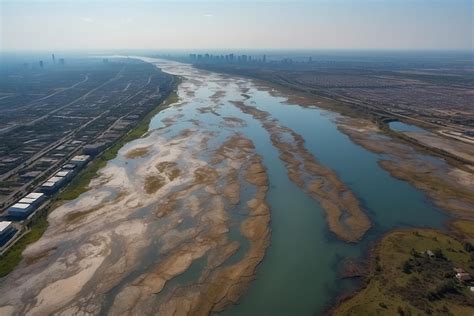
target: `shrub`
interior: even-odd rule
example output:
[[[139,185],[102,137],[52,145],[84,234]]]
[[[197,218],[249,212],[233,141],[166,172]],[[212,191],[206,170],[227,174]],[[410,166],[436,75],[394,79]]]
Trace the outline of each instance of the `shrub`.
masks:
[[[402,307],[400,306],[398,306],[397,311],[399,315],[404,316],[405,314],[405,313]]]
[[[409,260],[408,260],[404,262],[402,269],[404,273],[409,274],[411,273],[412,266]]]

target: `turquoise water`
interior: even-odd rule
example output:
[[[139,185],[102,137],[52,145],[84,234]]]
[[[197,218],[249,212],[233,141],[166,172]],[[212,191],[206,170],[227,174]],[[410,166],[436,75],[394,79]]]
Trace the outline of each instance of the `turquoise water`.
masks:
[[[425,130],[417,126],[397,121],[396,121],[388,123],[388,124],[390,128],[391,129],[395,131],[402,132],[426,132]]]
[[[379,166],[378,161],[381,157],[362,148],[338,130],[331,113],[317,108],[306,108],[285,103],[285,99],[274,96],[256,87],[248,79],[224,78],[217,74],[197,71],[190,66],[175,67],[175,63],[160,63],[164,71],[184,76],[186,85],[187,80],[199,82],[192,87],[180,88],[178,92],[182,100],[186,102],[181,111],[173,107],[160,113],[152,121],[150,129],[162,127],[162,118],[171,117],[179,112],[183,115],[166,133],[171,137],[186,128],[193,128],[188,119],[199,119],[207,130],[217,132],[211,144],[217,145],[234,133],[239,132],[252,140],[267,169],[270,184],[267,200],[271,209],[271,244],[263,261],[258,268],[256,278],[237,306],[231,306],[221,314],[228,315],[312,315],[321,313],[339,293],[354,287],[354,283],[346,280],[341,280],[339,276],[342,261],[347,258],[362,258],[372,243],[385,232],[393,228],[415,226],[441,227],[446,218],[423,194],[408,183],[395,179]],[[362,241],[356,244],[350,244],[340,241],[328,230],[323,211],[319,205],[288,179],[286,169],[270,140],[270,136],[259,121],[235,107],[230,101],[241,101],[268,112],[283,125],[302,135],[306,142],[306,146],[322,164],[334,170],[358,197],[374,224]],[[197,109],[217,103],[209,98],[215,91],[224,91],[225,95],[218,100],[215,110],[218,115],[201,113]],[[223,116],[237,117],[247,122],[245,127],[221,127]],[[193,281],[200,272],[196,269],[180,278],[180,284]],[[249,98],[242,96],[242,87],[250,89],[244,89]],[[186,94],[191,88],[194,92],[193,97]]]
[[[347,244],[336,239],[327,229],[321,208],[290,182],[286,179],[286,172],[278,158],[277,152],[270,147],[268,139],[257,138],[257,143],[262,143],[267,145],[257,147],[264,157],[269,171],[271,187],[268,200],[272,211],[272,242],[265,259],[258,271],[257,278],[242,300],[241,304],[231,308],[224,314],[235,315],[311,315],[322,311],[335,295],[348,286],[337,277],[342,258],[358,258],[366,251],[369,243],[386,231],[395,227],[416,226],[441,227],[445,216],[428,201],[423,194],[407,183],[393,178],[377,164],[379,156],[370,152],[355,144],[345,135],[340,132],[328,112],[317,109],[311,109],[285,104],[284,100],[270,96],[267,92],[255,91],[248,102],[261,109],[269,112],[284,125],[292,129],[304,137],[307,147],[321,163],[334,170],[359,198],[373,221],[373,226],[364,240],[358,244]],[[251,130],[250,137],[256,137],[256,133]]]

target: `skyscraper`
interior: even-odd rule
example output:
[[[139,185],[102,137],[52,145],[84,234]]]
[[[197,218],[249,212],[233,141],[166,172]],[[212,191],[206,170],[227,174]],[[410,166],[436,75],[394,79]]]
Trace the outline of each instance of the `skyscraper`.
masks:
[[[54,64],[56,61],[55,56],[56,55],[52,54],[52,60]]]
[[[42,60],[39,61],[39,66],[42,68],[44,68],[44,64]]]

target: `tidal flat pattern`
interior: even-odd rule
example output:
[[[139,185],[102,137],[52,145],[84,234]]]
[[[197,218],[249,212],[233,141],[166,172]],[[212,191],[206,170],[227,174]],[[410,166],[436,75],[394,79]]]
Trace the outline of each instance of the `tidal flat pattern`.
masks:
[[[421,216],[410,218],[408,224],[439,226],[444,218],[435,207],[425,201],[423,194],[406,183],[391,177],[377,163],[377,156],[356,145],[337,130],[333,114],[316,108],[305,108],[287,104],[288,98],[274,95],[251,80],[199,70],[189,65],[147,58],[142,58],[183,79],[178,89],[179,101],[155,116],[146,135],[125,145],[92,182],[87,192],[52,211],[49,216],[49,228],[41,239],[27,248],[22,263],[1,282],[0,314],[11,315],[63,314],[142,315],[205,315],[211,313],[238,314],[308,315],[320,312],[337,293],[351,286],[350,282],[338,282],[340,263],[344,258],[358,258],[374,238],[387,229],[405,224],[407,204]],[[399,201],[396,195],[381,198],[365,191],[371,180],[383,184],[380,188],[385,192],[409,193],[406,201]],[[351,157],[349,169],[348,161],[340,161],[340,157]],[[391,206],[397,207],[398,213],[392,212]]]

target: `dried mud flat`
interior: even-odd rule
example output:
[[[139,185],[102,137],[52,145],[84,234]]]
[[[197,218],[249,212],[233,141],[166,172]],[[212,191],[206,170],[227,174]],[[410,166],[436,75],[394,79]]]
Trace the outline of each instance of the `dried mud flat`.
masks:
[[[89,314],[130,315],[205,315],[223,310],[227,305],[236,303],[253,278],[270,242],[270,211],[266,201],[268,186],[266,169],[251,140],[232,129],[247,124],[239,118],[217,116],[216,130],[211,131],[206,123],[198,119],[200,114],[214,115],[215,105],[210,112],[206,106],[196,109],[196,117],[187,118],[191,128],[182,128],[177,134],[172,127],[185,119],[180,111],[180,104],[176,104],[176,110],[161,120],[161,126],[120,151],[118,163],[110,162],[91,183],[89,191],[51,212],[48,219],[50,225],[43,237],[25,250],[23,262],[0,283],[0,315],[85,315]],[[187,81],[180,87],[182,95],[195,97],[194,89],[204,82],[197,77],[195,81]],[[219,126],[226,127],[223,141],[216,143],[215,138],[220,131]],[[216,92],[213,97],[216,101],[225,94]]]
[[[24,263],[3,283],[0,314],[73,314],[106,312],[111,315],[160,313],[164,315],[203,314],[221,310],[230,303],[235,303],[253,277],[257,265],[262,260],[269,241],[270,231],[269,227],[270,215],[265,199],[268,186],[266,172],[250,140],[235,134],[213,153],[212,164],[195,157],[201,148],[195,148],[195,153],[189,153],[189,145],[204,135],[197,134],[180,136],[167,141],[158,136],[142,140],[159,153],[153,157],[147,156],[132,179],[124,169],[112,165],[105,168],[88,193],[73,202],[63,205],[50,214],[50,227],[42,239],[26,250]],[[190,285],[171,287],[161,295],[168,281],[181,274],[200,258],[207,258],[207,263]],[[248,249],[242,259],[233,264],[225,264],[239,249],[241,243],[228,237],[232,225],[238,227],[239,234],[249,242]],[[254,186],[255,194],[247,200],[240,201],[241,186]],[[244,204],[245,214],[240,221],[230,215],[239,202]],[[159,187],[150,192],[146,183],[151,176],[159,177]],[[184,221],[192,221],[193,225],[182,228]],[[148,209],[147,214],[137,215],[143,209]],[[147,261],[149,268],[139,267]],[[238,182],[239,177],[245,178],[245,183]],[[115,292],[114,298],[108,295],[111,291]],[[144,180],[144,185],[133,184]],[[168,148],[160,152],[159,148]]]
[[[263,127],[269,132],[273,145],[279,150],[280,158],[285,164],[290,180],[303,189],[314,199],[319,202],[321,206],[325,211],[329,229],[341,239],[348,242],[356,242],[360,240],[371,226],[371,221],[362,209],[358,200],[352,192],[337,176],[335,172],[320,164],[306,148],[302,136],[287,127],[280,125],[276,120],[271,118],[270,113],[260,110],[253,106],[247,105],[243,102],[232,102],[235,106],[262,122]]]

